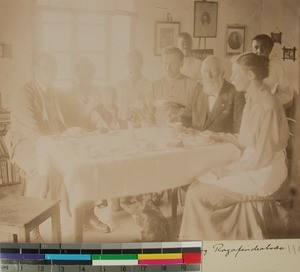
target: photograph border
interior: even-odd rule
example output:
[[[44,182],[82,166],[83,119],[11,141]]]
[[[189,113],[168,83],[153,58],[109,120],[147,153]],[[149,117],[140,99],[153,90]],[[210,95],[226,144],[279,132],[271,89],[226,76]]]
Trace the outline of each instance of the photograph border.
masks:
[[[217,33],[218,13],[218,2],[196,1],[194,3],[194,31],[193,36],[198,38],[205,37],[203,38],[210,37],[217,37]],[[210,18],[212,18],[212,22],[206,27],[199,24],[204,13],[208,13]]]
[[[245,38],[246,26],[244,25],[227,25],[226,30],[225,49],[226,55],[232,55],[244,53],[245,47]],[[231,48],[229,44],[229,37],[234,31],[238,31],[239,35],[240,33],[242,37],[242,43],[239,48],[235,49]]]
[[[154,54],[155,56],[159,56],[161,55],[161,51],[163,47],[161,47],[161,38],[159,34],[160,34],[160,29],[165,28],[173,29],[174,30],[173,43],[173,44],[169,43],[165,46],[175,46],[177,37],[178,36],[180,32],[180,28],[181,24],[180,22],[168,22],[156,21],[155,24],[155,35]]]
[[[260,33],[269,34],[277,24],[282,30],[282,44],[276,43],[270,57],[283,66],[288,76],[290,85],[294,92],[294,100],[290,108],[293,113],[291,123],[293,127],[291,142],[295,147],[299,142],[300,129],[299,124],[300,115],[295,113],[300,105],[299,89],[300,85],[300,57],[299,53],[300,41],[300,27],[296,25],[292,27],[294,22],[300,20],[300,10],[283,0],[273,3],[267,1],[263,7],[249,1],[241,3],[237,0],[233,1],[207,0],[208,1],[218,1],[218,22],[217,36],[209,40],[194,36],[194,48],[208,48],[213,48],[215,54],[223,60],[226,72],[225,76],[228,80],[232,66],[230,61],[237,53],[226,55],[227,25],[237,26],[245,24],[244,51],[251,50],[251,38]],[[241,240],[205,241],[201,253],[202,267],[203,271],[214,271],[221,267],[223,272],[236,270],[245,272],[251,265],[256,272],[269,270],[280,271],[284,270],[293,271],[300,265],[300,239],[293,235],[300,230],[299,196],[300,168],[296,168],[300,162],[297,155],[293,161],[287,159],[289,169],[288,180],[290,184],[288,198],[284,199],[291,215],[289,224],[280,235],[284,235],[283,239],[276,237],[271,240],[264,238],[260,240]],[[166,2],[159,0],[152,3],[142,4],[135,0],[136,7],[131,6],[125,11],[121,10],[123,3],[117,11],[112,10],[119,5],[107,4],[105,12],[119,16],[127,14],[131,15],[130,23],[132,27],[126,34],[129,50],[140,50],[144,59],[143,73],[152,82],[158,80],[162,76],[163,66],[161,58],[153,56],[156,45],[153,30],[156,21],[165,21],[162,23],[171,23],[171,12],[175,21],[181,21],[181,31],[186,31],[193,35],[194,19],[194,3],[199,1],[170,1]],[[7,103],[12,93],[18,91],[17,84],[24,83],[32,73],[32,65],[38,56],[37,52],[43,52],[39,43],[42,39],[37,39],[43,32],[35,22],[35,17],[26,24],[22,23],[31,15],[30,11],[38,16],[34,5],[25,4],[17,6],[11,1],[2,4],[3,21],[5,26],[1,31],[1,42],[12,43],[12,60],[0,55],[1,67],[4,73],[0,79],[4,101],[3,106],[9,105],[8,110],[15,108]],[[104,72],[105,82],[97,79],[97,85],[115,83],[115,76],[112,72],[114,67],[127,68],[116,54],[108,57],[104,63],[107,68]],[[181,217],[183,208],[184,193],[179,194],[174,190],[175,194],[166,195],[164,201],[168,201],[167,220],[172,219],[170,205],[173,195]],[[99,239],[100,231],[94,231],[91,227],[84,229],[90,231],[91,235],[84,236],[83,244],[93,243],[98,244],[107,241]],[[72,227],[74,216],[67,224],[63,224],[63,235],[62,243],[66,244],[70,242],[67,238],[71,233],[67,227]],[[108,237],[108,243],[128,242],[126,229],[131,230],[127,225],[121,231],[120,240],[115,240]],[[0,188],[0,197],[5,189],[12,191],[11,187],[26,185],[22,182],[13,186],[6,185]],[[46,7],[54,10],[56,2],[49,1],[49,8],[45,2],[37,1],[42,4],[41,9]],[[120,39],[120,35],[116,35],[116,50],[120,47],[126,48]],[[111,45],[112,33],[109,28],[106,32],[110,36],[106,43],[108,49]],[[26,179],[24,171],[17,170],[15,174],[20,176],[21,181]],[[127,156],[132,156],[137,151],[126,146]],[[109,27],[116,26],[116,34],[123,29],[121,24],[114,25],[111,21]],[[141,186],[146,176],[146,169],[142,169]],[[94,14],[93,3],[88,2],[86,6]],[[133,240],[134,244],[147,242],[143,240]],[[291,51],[295,45],[294,62]],[[62,219],[67,219],[65,211],[61,215]],[[280,26],[276,17],[283,19]],[[291,146],[292,155],[298,154]],[[268,8],[269,16],[263,14]],[[107,205],[105,200],[99,208]],[[82,2],[77,2],[78,6],[86,4]],[[54,243],[53,238],[51,242],[45,239],[46,243]],[[79,151],[85,153],[85,147]],[[120,78],[122,73],[116,73]],[[124,184],[124,178],[119,184]],[[43,228],[40,233],[43,237]],[[71,6],[65,8],[72,10]],[[248,19],[246,14],[251,14]],[[162,38],[164,33],[159,33]],[[128,137],[133,137],[129,132]],[[180,242],[177,238],[173,241]],[[201,3],[209,3],[205,0]],[[287,51],[282,50],[286,46]],[[179,228],[181,223],[178,219]],[[120,213],[116,211],[113,215]]]

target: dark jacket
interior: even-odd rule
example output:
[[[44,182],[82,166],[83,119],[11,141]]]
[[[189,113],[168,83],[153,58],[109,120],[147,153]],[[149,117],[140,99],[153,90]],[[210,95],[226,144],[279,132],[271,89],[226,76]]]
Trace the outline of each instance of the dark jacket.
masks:
[[[235,87],[230,83],[224,80],[222,87],[213,107],[211,111],[209,109],[208,99],[208,95],[200,87],[192,99],[191,107],[192,111],[192,128],[203,131],[208,130],[216,132],[235,133],[239,132],[243,110],[245,104],[245,100],[244,93],[236,91]]]

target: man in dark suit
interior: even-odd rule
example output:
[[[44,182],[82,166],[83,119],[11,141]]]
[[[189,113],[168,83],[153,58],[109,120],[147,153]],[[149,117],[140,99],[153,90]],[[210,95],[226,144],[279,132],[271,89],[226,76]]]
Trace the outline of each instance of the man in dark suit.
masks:
[[[199,90],[195,94],[192,99],[191,105],[192,115],[192,128],[203,131],[208,130],[216,132],[233,133],[238,133],[240,126],[242,114],[245,103],[245,98],[243,93],[237,92],[234,86],[224,79],[224,71],[222,63],[220,59],[214,56],[210,56],[203,61],[201,72],[203,84]]]

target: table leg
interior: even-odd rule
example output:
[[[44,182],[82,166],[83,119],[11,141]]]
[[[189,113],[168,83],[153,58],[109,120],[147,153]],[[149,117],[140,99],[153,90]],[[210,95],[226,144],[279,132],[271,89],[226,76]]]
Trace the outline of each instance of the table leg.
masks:
[[[54,212],[51,217],[52,231],[52,236],[53,242],[57,242],[57,243],[61,242],[61,229],[60,212],[60,207],[58,203],[55,208]]]
[[[18,235],[16,234],[8,234],[8,242],[17,243],[18,241]]]
[[[87,201],[85,200],[73,206],[72,212],[73,218],[74,229],[75,243],[82,243],[83,239],[83,232],[86,216],[85,217],[85,212],[95,206],[98,202],[99,201]]]
[[[30,234],[28,230],[25,229],[27,228],[21,228],[20,227],[18,236],[18,240],[19,244],[21,242],[30,242]]]
[[[82,243],[83,241],[83,233],[84,215],[84,209],[80,208],[76,208],[74,214],[74,221],[75,239],[75,243]]]

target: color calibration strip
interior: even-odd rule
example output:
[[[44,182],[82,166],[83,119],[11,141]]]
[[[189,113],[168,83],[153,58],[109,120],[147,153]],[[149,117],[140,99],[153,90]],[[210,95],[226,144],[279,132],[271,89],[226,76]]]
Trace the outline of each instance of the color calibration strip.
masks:
[[[121,243],[81,244],[52,244],[44,243],[40,244],[28,243],[0,243],[0,271],[15,272],[116,272],[154,272],[165,271],[169,272],[186,271],[201,271],[201,253],[202,243],[199,241],[190,241],[188,242]]]

